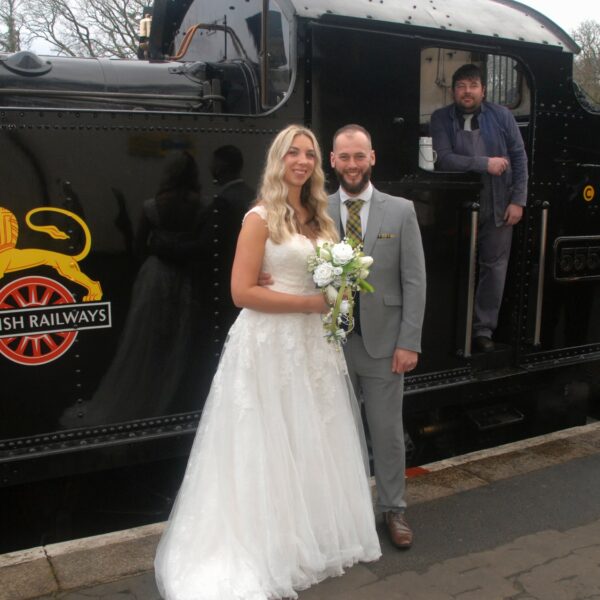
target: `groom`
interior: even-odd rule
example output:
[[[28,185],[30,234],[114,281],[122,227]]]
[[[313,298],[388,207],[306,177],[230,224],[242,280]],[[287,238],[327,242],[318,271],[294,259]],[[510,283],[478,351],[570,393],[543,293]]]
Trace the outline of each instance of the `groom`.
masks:
[[[357,397],[362,396],[372,443],[379,509],[383,512],[392,543],[400,549],[412,546],[413,534],[405,518],[405,450],[402,412],[404,373],[413,370],[417,365],[424,311],[426,286],[424,257],[419,227],[412,201],[382,193],[375,189],[370,180],[375,154],[368,131],[359,125],[351,124],[340,128],[334,135],[330,161],[340,183],[338,191],[329,198],[329,213],[340,229],[340,235],[363,243],[365,254],[374,258],[368,281],[376,288],[373,294],[360,294],[354,332],[349,336],[344,349],[350,375]]]

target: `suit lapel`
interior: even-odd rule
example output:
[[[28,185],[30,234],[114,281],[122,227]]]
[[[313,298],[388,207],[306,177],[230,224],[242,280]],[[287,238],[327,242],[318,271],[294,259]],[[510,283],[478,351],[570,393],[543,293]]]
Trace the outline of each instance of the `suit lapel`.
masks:
[[[330,216],[333,220],[335,225],[338,230],[340,237],[340,239],[343,238],[344,234],[341,222],[340,209],[340,201],[339,190],[329,197],[329,204],[328,211]]]
[[[369,213],[366,233],[364,237],[363,251],[367,255],[371,254],[376,240],[382,225],[384,216],[385,200],[375,188],[371,200],[371,205],[369,209]],[[339,203],[338,205],[338,213],[339,211]]]

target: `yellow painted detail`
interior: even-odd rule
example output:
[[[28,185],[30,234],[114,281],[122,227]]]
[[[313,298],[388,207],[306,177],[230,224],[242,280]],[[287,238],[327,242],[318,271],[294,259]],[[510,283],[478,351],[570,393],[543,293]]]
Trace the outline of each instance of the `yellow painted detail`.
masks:
[[[12,212],[4,208],[0,207],[0,252],[15,247],[18,236],[19,229],[17,220]]]
[[[80,270],[78,263],[88,255],[91,248],[91,233],[85,222],[77,215],[65,209],[54,207],[41,207],[30,210],[26,215],[25,219],[28,226],[33,230],[48,234],[54,239],[68,239],[68,235],[52,225],[36,225],[31,222],[31,217],[35,214],[42,212],[52,212],[64,215],[76,221],[81,227],[85,234],[85,242],[84,247],[80,253],[74,256],[39,248],[28,248],[22,249],[16,248],[19,228],[17,220],[13,213],[7,209],[0,207],[0,280],[8,273],[34,268],[40,266],[48,266],[54,269],[62,276],[82,286],[87,290],[87,294],[83,297],[83,301],[97,301],[102,299],[102,290],[99,282],[92,280]]]
[[[583,197],[586,202],[590,202],[594,199],[595,195],[595,189],[592,185],[588,185],[584,188],[583,193]]]

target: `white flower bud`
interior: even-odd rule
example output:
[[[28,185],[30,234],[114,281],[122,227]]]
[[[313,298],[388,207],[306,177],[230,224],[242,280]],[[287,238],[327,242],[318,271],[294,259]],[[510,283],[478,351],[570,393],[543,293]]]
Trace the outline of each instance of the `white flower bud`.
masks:
[[[332,285],[328,285],[325,289],[326,298],[328,303],[332,305],[336,302],[338,293],[338,290],[334,287]]]
[[[359,260],[361,267],[367,268],[371,266],[373,263],[373,258],[370,256],[364,256],[359,258]]]
[[[351,304],[348,300],[343,300],[340,304],[340,312],[343,314],[347,314],[350,312]]]
[[[330,251],[328,247],[323,245],[319,247],[319,257],[324,260],[326,261],[330,261],[332,257]]]

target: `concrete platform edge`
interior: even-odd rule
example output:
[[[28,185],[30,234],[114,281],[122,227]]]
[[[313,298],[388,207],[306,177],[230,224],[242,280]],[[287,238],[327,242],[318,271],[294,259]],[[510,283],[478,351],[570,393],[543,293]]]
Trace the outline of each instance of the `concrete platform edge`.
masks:
[[[157,544],[164,528],[164,522],[151,525],[14,552],[0,555],[0,600],[29,600],[46,595],[110,582],[151,570]],[[468,490],[502,479],[522,474],[591,454],[600,452],[600,421],[587,425],[563,430],[537,437],[424,465],[419,470],[419,475],[410,479],[407,496],[409,506]]]
[[[158,523],[122,531],[63,542],[17,552],[0,555],[0,600],[27,600],[45,595],[109,582],[148,571],[152,569],[156,546],[164,528],[164,523]]]

